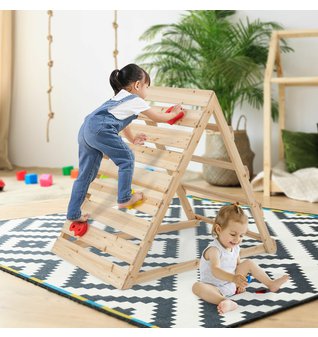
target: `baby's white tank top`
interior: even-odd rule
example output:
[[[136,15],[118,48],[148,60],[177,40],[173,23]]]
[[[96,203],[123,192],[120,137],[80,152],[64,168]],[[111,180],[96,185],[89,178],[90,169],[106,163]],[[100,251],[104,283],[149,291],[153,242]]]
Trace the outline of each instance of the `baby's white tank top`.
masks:
[[[220,268],[230,273],[234,274],[237,266],[237,260],[239,255],[240,249],[239,245],[235,246],[231,251],[229,251],[223,247],[217,239],[214,239],[209,245],[209,246],[205,248],[202,254],[200,261],[200,281],[206,283],[207,283],[220,287],[232,282],[227,281],[218,279],[213,276],[213,270],[211,270],[211,262],[205,259],[204,254],[209,247],[215,247],[219,250],[220,254]]]

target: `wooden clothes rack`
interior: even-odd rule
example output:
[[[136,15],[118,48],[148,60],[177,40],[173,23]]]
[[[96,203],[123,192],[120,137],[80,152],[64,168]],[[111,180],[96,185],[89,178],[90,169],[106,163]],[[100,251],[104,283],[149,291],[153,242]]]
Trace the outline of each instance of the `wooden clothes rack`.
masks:
[[[124,212],[115,208],[117,193],[117,168],[107,157],[102,160],[99,175],[108,175],[108,179],[95,179],[91,184],[82,208],[83,212],[88,213],[94,219],[111,228],[111,232],[102,230],[90,224],[85,236],[75,237],[69,229],[70,222],[66,221],[52,251],[57,255],[117,288],[124,289],[130,288],[135,284],[198,268],[198,259],[194,256],[192,260],[144,271],[140,270],[155,238],[156,234],[194,227],[202,221],[213,223],[213,219],[195,214],[187,198],[186,193],[205,195],[209,197],[219,197],[233,202],[238,200],[233,195],[222,193],[212,194],[203,189],[188,183],[182,183],[181,179],[190,161],[206,163],[236,171],[245,196],[238,201],[250,206],[259,233],[248,231],[248,235],[262,242],[256,245],[242,250],[242,257],[265,252],[272,253],[276,251],[275,241],[271,238],[263,219],[262,209],[255,199],[250,185],[247,168],[243,165],[234,142],[234,136],[226,122],[217,98],[213,91],[172,88],[151,87],[149,91],[148,99],[156,110],[163,113],[171,104],[181,104],[187,108],[187,115],[173,126],[158,124],[141,115],[138,118],[144,122],[132,122],[131,127],[133,133],[142,132],[147,134],[147,142],[152,143],[152,147],[129,144],[135,155],[136,165],[133,178],[133,187],[143,192],[145,201],[135,209],[146,214],[146,218],[136,216],[128,212]],[[220,130],[231,161],[227,162],[194,155],[194,151],[203,133],[206,130]],[[181,205],[188,219],[171,225],[161,223],[175,194],[179,197]],[[155,172],[139,166],[140,164],[156,167]],[[94,253],[93,247],[108,256],[102,256]],[[215,117],[216,124],[209,123],[211,116]]]
[[[286,88],[292,86],[318,86],[318,77],[284,77],[281,59],[280,42],[281,39],[294,38],[301,38],[318,37],[318,30],[286,30],[282,31],[273,31],[271,38],[267,62],[264,79],[264,143],[263,147],[264,157],[263,163],[264,169],[264,196],[270,196],[270,193],[281,192],[278,186],[274,184],[271,178],[272,163],[271,154],[271,142],[272,132],[271,127],[272,123],[271,102],[272,95],[271,94],[272,84],[278,84],[278,90],[279,120],[278,122],[280,131],[285,128],[286,102]],[[283,160],[284,156],[284,149],[281,134],[279,140],[279,160]],[[277,76],[273,76],[273,73],[276,66]]]

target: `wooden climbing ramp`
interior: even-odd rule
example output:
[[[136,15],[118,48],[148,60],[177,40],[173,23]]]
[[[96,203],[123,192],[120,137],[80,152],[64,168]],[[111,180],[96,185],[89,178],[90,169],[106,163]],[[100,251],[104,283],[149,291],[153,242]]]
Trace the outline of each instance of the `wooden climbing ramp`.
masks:
[[[136,216],[131,211],[117,210],[117,167],[107,158],[103,159],[98,176],[91,184],[82,208],[83,212],[90,214],[90,217],[111,229],[107,231],[90,224],[88,230],[82,237],[77,237],[69,230],[70,222],[66,221],[59,236],[56,241],[52,250],[55,254],[119,289],[127,289],[138,283],[160,278],[197,268],[199,260],[194,255],[192,260],[144,271],[140,270],[157,234],[198,226],[201,221],[212,223],[213,219],[195,214],[185,194],[210,196],[209,192],[181,181],[190,161],[206,163],[236,171],[245,197],[238,201],[250,207],[259,233],[249,231],[247,235],[261,242],[259,244],[242,250],[242,256],[264,253],[274,253],[276,249],[275,241],[271,238],[263,219],[262,209],[255,199],[250,185],[247,168],[243,165],[234,142],[234,135],[227,124],[214,91],[157,87],[151,87],[147,99],[154,108],[163,113],[173,104],[182,104],[187,110],[187,115],[173,126],[154,122],[141,115],[130,125],[133,132],[144,132],[147,136],[147,146],[129,144],[135,155],[135,168],[132,187],[144,192],[144,202],[135,208],[139,212],[145,213],[145,217]],[[195,155],[194,152],[205,130],[220,130],[231,161],[226,162]],[[177,194],[188,220],[172,224],[164,224],[163,221],[172,199]],[[235,201],[231,195],[221,194],[222,200]],[[209,121],[214,116],[215,124]],[[108,179],[101,179],[103,174]],[[156,168],[152,172],[149,167]],[[96,254],[96,249],[102,253]]]

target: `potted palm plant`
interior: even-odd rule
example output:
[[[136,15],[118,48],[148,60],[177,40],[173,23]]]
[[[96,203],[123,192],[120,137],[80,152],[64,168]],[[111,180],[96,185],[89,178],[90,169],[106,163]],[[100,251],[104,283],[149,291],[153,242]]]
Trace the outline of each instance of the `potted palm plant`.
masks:
[[[247,17],[244,23],[241,19],[235,22],[233,18],[235,11],[197,10],[187,12],[181,16],[179,22],[172,24],[160,24],[152,26],[144,32],[140,39],[148,41],[147,45],[137,59],[153,76],[155,85],[160,85],[176,87],[186,87],[202,89],[211,89],[216,93],[228,125],[232,125],[233,115],[236,107],[246,102],[253,107],[260,109],[263,104],[263,79],[267,58],[269,42],[272,31],[282,29],[282,26],[274,22],[262,22],[258,20],[250,22]],[[234,172],[203,164],[203,176],[209,183],[228,186],[240,184]],[[224,145],[221,136],[209,131],[206,138],[207,148],[206,156],[220,159],[228,160]],[[241,132],[235,133],[235,141],[243,162],[250,169],[250,178],[253,174],[253,153],[249,147],[249,143],[246,133],[244,142],[238,140],[239,136],[245,135]],[[275,121],[278,114],[277,102],[273,100],[272,105],[273,117]],[[282,51],[287,52],[292,50],[283,40]],[[217,154],[213,154],[210,148],[217,148]],[[148,43],[156,38],[161,35],[161,39]],[[215,145],[218,137],[221,145]],[[246,155],[246,148],[250,149],[250,154]],[[243,149],[240,148],[239,143],[243,143]]]

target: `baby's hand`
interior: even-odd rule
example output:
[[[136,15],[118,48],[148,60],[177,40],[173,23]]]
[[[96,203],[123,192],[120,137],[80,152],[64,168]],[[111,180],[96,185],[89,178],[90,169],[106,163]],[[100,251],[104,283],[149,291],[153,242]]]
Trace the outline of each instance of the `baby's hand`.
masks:
[[[136,145],[143,145],[146,140],[147,140],[147,136],[143,133],[140,133],[136,135],[133,141],[133,144]]]
[[[239,294],[244,292],[247,290],[243,287],[237,287],[237,292],[235,293]]]
[[[237,287],[241,288],[245,288],[248,284],[246,278],[245,276],[244,278],[244,276],[240,274],[235,274],[237,275],[234,275],[233,281],[236,285]]]

